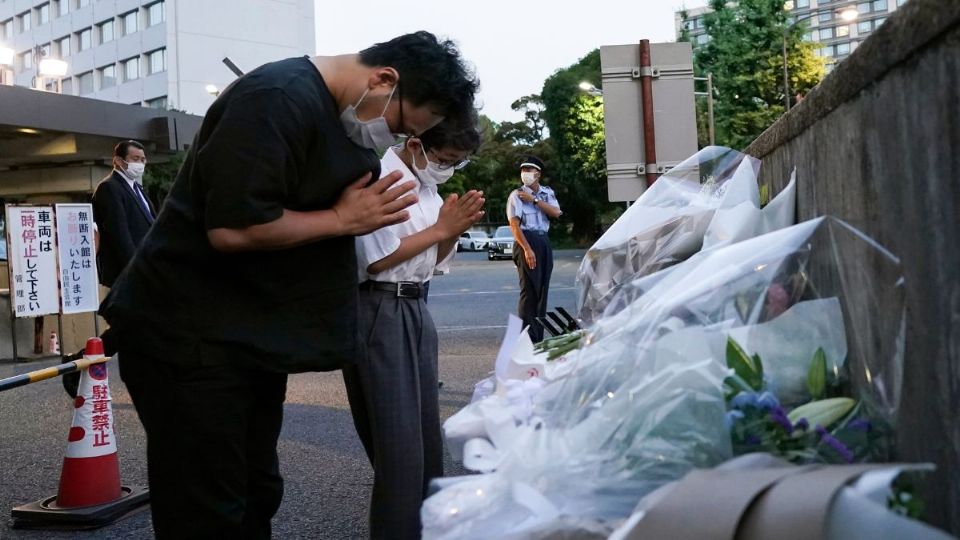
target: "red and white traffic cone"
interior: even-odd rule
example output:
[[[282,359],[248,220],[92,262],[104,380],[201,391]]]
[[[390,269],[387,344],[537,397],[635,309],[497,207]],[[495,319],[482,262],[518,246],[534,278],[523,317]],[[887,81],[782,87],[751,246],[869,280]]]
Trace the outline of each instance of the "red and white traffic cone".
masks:
[[[117,499],[121,493],[116,442],[113,429],[113,416],[106,363],[97,363],[82,372],[74,405],[75,409],[62,470],[59,490],[56,503],[58,507],[65,508],[98,505]],[[103,345],[99,337],[88,340],[84,358],[103,357]]]
[[[145,488],[121,486],[113,415],[106,362],[90,365],[81,375],[67,447],[62,469],[58,494],[29,504],[14,508],[11,513],[14,528],[65,528],[84,529],[100,527],[113,522],[148,502],[149,494]],[[104,357],[102,340],[92,337],[86,344],[85,359]]]

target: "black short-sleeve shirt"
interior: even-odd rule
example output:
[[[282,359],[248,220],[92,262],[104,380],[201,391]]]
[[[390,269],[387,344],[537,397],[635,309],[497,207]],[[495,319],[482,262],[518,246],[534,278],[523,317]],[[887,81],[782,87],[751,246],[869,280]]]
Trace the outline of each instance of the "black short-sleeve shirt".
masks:
[[[363,352],[357,336],[357,272],[353,237],[332,238],[289,249],[224,253],[211,248],[206,231],[216,228],[242,228],[279,219],[284,209],[306,211],[331,208],[344,188],[366,173],[379,178],[379,160],[374,152],[351,143],[340,122],[338,109],[318,70],[308,58],[294,58],[265,65],[242,77],[224,91],[208,111],[161,212],[128,268],[121,275],[101,307],[101,314],[124,334],[150,348],[161,348],[173,362],[236,362],[284,372],[335,369]],[[233,351],[228,358],[201,358],[205,345],[207,351]]]

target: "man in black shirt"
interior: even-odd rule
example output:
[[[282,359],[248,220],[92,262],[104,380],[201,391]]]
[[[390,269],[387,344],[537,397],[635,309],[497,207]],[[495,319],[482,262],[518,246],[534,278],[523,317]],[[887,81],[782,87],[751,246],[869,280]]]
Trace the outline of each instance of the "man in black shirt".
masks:
[[[357,333],[357,275],[353,236],[406,220],[412,181],[388,190],[400,177],[399,172],[379,179],[379,160],[374,148],[394,143],[395,134],[419,135],[443,119],[472,107],[477,85],[452,43],[420,31],[374,46],[354,55],[290,59],[261,66],[230,85],[211,106],[153,229],[100,308],[119,334],[120,370],[148,436],[148,465],[154,528],[157,538],[270,538],[270,520],[283,498],[276,451],[288,373],[333,370],[364,355]]]

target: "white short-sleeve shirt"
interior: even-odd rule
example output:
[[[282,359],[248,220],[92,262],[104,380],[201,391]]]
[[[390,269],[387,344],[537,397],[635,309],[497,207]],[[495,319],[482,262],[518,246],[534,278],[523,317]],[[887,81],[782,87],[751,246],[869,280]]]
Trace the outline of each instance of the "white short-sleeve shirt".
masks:
[[[454,255],[455,249],[439,264],[437,264],[438,247],[435,245],[396,266],[378,274],[370,274],[366,269],[372,264],[385,258],[399,249],[401,239],[419,232],[436,224],[443,201],[434,185],[421,184],[411,170],[401,160],[393,147],[386,151],[381,161],[381,178],[394,171],[400,170],[404,175],[398,183],[413,180],[417,185],[413,191],[419,198],[418,203],[408,208],[410,219],[402,223],[379,229],[369,234],[356,237],[356,247],[359,279],[361,283],[368,280],[388,282],[408,281],[425,282],[431,279],[435,268],[446,270]]]

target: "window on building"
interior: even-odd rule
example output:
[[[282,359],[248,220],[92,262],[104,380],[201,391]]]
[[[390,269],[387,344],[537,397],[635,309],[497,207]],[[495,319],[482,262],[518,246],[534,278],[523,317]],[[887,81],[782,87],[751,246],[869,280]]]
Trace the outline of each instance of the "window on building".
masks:
[[[833,57],[834,55],[834,50],[833,46],[828,46],[820,49],[821,53],[821,56],[826,57]]]
[[[78,38],[78,46],[77,48],[78,52],[86,50],[91,48],[92,44],[92,31],[91,27],[81,31],[77,34]]]
[[[147,8],[147,27],[151,27],[165,22],[165,9],[164,2],[160,1],[149,5]]]
[[[19,55],[21,71],[25,71],[29,70],[33,68],[33,50],[29,50],[24,52]]]
[[[811,5],[810,4],[809,0],[795,0],[795,7],[799,9],[800,8],[807,8]]]
[[[148,64],[148,74],[155,74],[166,70],[165,55],[165,49],[160,49],[147,54]]]
[[[847,25],[837,26],[835,30],[835,35],[838,37],[842,37],[849,36],[850,32],[850,27]]]
[[[157,98],[145,101],[145,105],[148,107],[158,109],[167,109],[168,105],[168,101],[167,96],[162,96]]]
[[[898,7],[901,6],[906,3],[907,0],[897,0],[896,4]]]
[[[14,33],[14,19],[12,18],[2,22],[4,23],[0,24],[0,38],[7,40],[12,40]]]
[[[819,40],[825,40],[830,39],[834,36],[833,32],[833,28],[824,28],[819,30]]]
[[[110,64],[99,69],[100,88],[103,89],[114,87],[117,83],[116,74],[116,68],[114,64]]]
[[[32,21],[31,11],[27,11],[20,14],[18,17],[20,25],[20,33],[30,30]]]
[[[61,94],[74,95],[73,84],[73,80],[71,77],[67,77],[62,80]]]
[[[92,71],[88,71],[88,72],[78,75],[77,80],[79,95],[86,95],[92,93],[94,90],[94,75]]]
[[[123,15],[122,14],[123,28],[123,35],[129,35],[138,31],[138,13],[136,10]]]
[[[840,56],[849,54],[851,50],[850,43],[849,42],[845,43],[840,43],[836,45],[836,56]]]
[[[56,3],[57,8],[56,12],[58,17],[63,16],[68,14],[70,10],[70,5],[72,0],[58,0]]]
[[[813,32],[806,32],[803,36],[803,40],[807,42],[811,42],[814,41],[815,37]]]
[[[60,58],[65,58],[71,55],[71,37],[68,35],[56,41],[56,45],[57,53]]]
[[[702,18],[698,18],[696,19],[695,20],[695,27],[699,29],[705,27],[705,20]]]
[[[818,22],[827,22],[833,20],[834,14],[832,10],[822,11],[818,13]]]
[[[101,44],[109,42],[114,39],[114,21],[112,18],[97,25]]]
[[[866,3],[861,3],[857,4],[857,11],[862,14],[865,13],[869,13],[871,10],[871,4],[868,2],[864,2]]]
[[[37,22],[38,26],[43,25],[48,23],[50,19],[50,3],[44,3],[36,8],[37,12]]]
[[[78,8],[81,8],[86,6],[90,4],[90,0],[78,0],[77,4]]]
[[[888,7],[887,0],[874,0],[872,4],[872,11],[887,11]]]
[[[706,34],[702,34],[697,36],[697,43],[701,45],[704,44],[708,43],[710,40],[710,36]]]
[[[868,33],[872,31],[873,27],[872,21],[862,21],[857,23],[858,34],[863,35]]]
[[[874,29],[878,28],[886,19],[886,17],[882,17],[880,18],[874,19],[873,24],[874,22]]]
[[[685,30],[689,31],[693,29],[693,21],[689,20],[685,20],[683,23],[683,26]]]
[[[130,81],[138,79],[140,76],[139,57],[134,57],[122,62],[123,65],[124,81]]]

